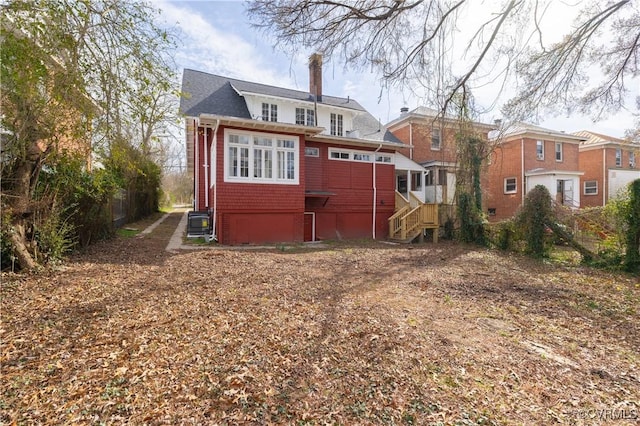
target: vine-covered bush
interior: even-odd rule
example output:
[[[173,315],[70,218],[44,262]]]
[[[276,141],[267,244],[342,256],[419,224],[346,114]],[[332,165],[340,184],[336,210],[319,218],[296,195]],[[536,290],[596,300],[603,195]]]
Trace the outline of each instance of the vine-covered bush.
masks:
[[[547,229],[546,224],[551,222],[553,215],[551,196],[547,188],[542,185],[536,185],[526,196],[524,202],[515,219],[515,223],[522,233],[525,241],[525,252],[535,257],[543,257],[548,254],[549,246],[546,241]]]
[[[612,227],[614,231],[607,239],[600,253],[602,260],[600,266],[625,269],[630,272],[640,272],[640,179],[637,179],[616,194],[615,198],[611,199],[604,208],[604,213]]]
[[[633,272],[640,272],[640,179],[637,179],[628,186],[629,198],[627,213],[628,231],[626,241],[625,262],[624,266],[626,271]]]

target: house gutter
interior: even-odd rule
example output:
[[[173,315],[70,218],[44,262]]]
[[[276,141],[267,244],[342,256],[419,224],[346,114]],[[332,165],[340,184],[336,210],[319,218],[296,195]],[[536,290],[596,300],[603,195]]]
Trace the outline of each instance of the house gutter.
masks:
[[[373,168],[372,172],[373,178],[373,205],[372,228],[372,237],[375,241],[376,237],[376,214],[377,196],[376,173],[376,153],[382,149],[383,144],[380,144],[374,152],[373,161]]]

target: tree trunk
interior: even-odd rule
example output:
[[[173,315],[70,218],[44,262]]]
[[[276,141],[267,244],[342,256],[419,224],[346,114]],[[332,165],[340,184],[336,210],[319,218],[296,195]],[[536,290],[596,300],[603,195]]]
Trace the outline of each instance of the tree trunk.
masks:
[[[8,197],[6,197],[11,216],[11,224],[14,230],[10,234],[10,239],[15,253],[21,269],[32,269],[38,265],[30,249],[30,243],[27,237],[28,217],[33,216],[33,192],[40,168],[40,163],[43,153],[35,141],[29,148],[26,157],[16,167],[10,178],[13,182],[13,186]]]
[[[14,232],[10,232],[10,239],[16,256],[21,269],[27,269],[27,270],[35,268],[37,264],[30,252],[28,248],[28,243],[27,241],[24,220],[20,219],[12,223]],[[20,222],[22,223],[15,223]]]

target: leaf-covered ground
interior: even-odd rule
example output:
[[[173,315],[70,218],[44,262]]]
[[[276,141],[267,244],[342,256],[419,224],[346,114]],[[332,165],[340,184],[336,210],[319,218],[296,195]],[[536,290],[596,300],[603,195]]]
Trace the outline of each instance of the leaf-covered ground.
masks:
[[[148,235],[118,239],[96,245],[59,268],[28,276],[2,275],[0,421],[4,424],[231,424],[460,424],[636,424],[640,411],[640,279],[579,267],[560,267],[496,252],[446,243],[405,246],[380,243],[330,243],[314,248],[243,250],[208,249],[167,254],[165,247],[182,214],[175,213]]]

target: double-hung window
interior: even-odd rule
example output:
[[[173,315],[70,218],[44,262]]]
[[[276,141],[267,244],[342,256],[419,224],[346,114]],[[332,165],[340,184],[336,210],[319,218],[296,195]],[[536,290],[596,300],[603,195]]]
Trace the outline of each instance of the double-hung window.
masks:
[[[584,195],[597,195],[598,193],[598,183],[595,179],[590,181],[585,181],[584,184]]]
[[[438,128],[433,128],[431,132],[431,149],[434,150],[440,150],[441,146],[441,130]]]
[[[268,121],[277,122],[278,120],[277,116],[278,112],[277,106],[276,104],[262,103],[262,121]]]
[[[622,165],[622,151],[619,147],[615,152],[615,166],[617,167],[621,167]]]
[[[343,116],[344,115],[340,114],[331,113],[330,116],[330,134],[332,135],[339,136],[343,136]]]
[[[630,153],[629,151],[629,167],[631,168],[635,168],[636,164],[635,156],[635,152],[631,151]]]
[[[555,145],[555,158],[557,162],[562,162],[563,160],[563,146],[562,142],[556,142]]]
[[[541,140],[537,140],[536,143],[536,158],[539,160],[544,160],[544,141]]]
[[[256,133],[249,133],[230,130],[225,130],[225,182],[277,183],[290,184],[297,184],[299,179],[299,156],[298,152],[299,142],[297,137],[280,135],[280,136]]]
[[[517,191],[517,180],[514,176],[510,178],[505,178],[504,181],[504,192],[505,194],[509,194],[516,193]]]

